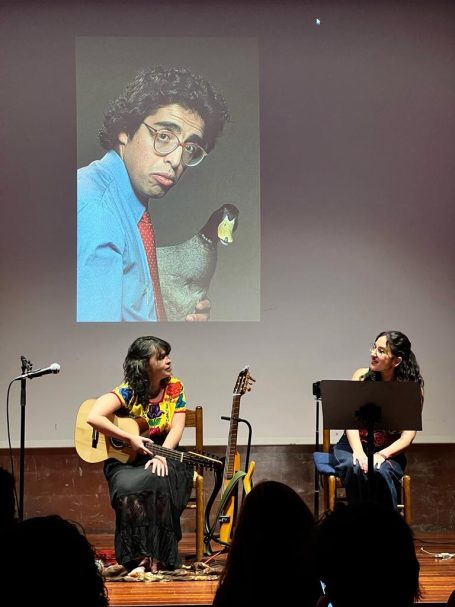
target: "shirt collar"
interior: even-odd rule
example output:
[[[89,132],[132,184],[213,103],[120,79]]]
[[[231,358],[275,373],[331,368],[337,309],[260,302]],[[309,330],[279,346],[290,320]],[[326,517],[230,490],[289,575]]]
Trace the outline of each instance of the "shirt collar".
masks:
[[[129,207],[137,224],[147,208],[137,196],[134,191],[124,162],[116,151],[112,149],[105,154],[101,161],[106,169],[115,176],[116,181],[123,204]]]

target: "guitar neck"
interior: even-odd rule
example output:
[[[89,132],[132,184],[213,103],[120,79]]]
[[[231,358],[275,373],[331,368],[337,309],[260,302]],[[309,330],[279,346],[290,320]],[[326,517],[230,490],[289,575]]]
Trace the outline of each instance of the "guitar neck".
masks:
[[[226,453],[224,479],[229,480],[233,477],[234,471],[235,456],[237,448],[238,419],[240,407],[240,402],[241,394],[234,394],[231,415],[231,420]]]
[[[148,441],[145,445],[154,455],[159,455],[175,461],[177,461],[193,466],[198,466],[218,468],[223,464],[220,460],[208,456],[193,452],[184,452],[164,447]]]

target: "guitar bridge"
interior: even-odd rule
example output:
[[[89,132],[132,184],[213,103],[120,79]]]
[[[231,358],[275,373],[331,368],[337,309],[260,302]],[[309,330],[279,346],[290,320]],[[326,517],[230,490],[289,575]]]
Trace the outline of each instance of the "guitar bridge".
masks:
[[[230,519],[230,517],[226,515],[221,515],[219,518],[219,522],[220,524],[224,524],[229,523]]]

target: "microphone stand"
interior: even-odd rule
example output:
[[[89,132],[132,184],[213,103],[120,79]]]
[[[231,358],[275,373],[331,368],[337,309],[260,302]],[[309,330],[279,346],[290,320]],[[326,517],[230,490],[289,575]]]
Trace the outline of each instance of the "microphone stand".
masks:
[[[26,382],[27,380],[24,376],[21,380],[20,405],[21,409],[20,428],[20,475],[19,498],[19,521],[23,521],[24,515],[24,488],[25,466],[25,420],[26,398]],[[32,370],[32,363],[21,355],[22,366],[21,367],[22,371],[21,376]]]
[[[313,395],[316,401],[316,406],[315,433],[315,452],[318,452],[320,444],[319,441],[319,426],[320,404],[321,402],[320,381],[313,383]],[[319,509],[320,487],[320,483],[319,474],[315,463],[314,466],[314,501],[313,510],[315,518],[319,518]]]

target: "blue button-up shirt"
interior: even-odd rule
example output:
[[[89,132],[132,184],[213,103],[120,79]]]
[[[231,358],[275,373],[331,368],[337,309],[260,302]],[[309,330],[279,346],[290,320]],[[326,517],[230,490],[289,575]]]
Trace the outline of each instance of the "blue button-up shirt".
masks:
[[[100,160],[78,170],[77,279],[77,320],[87,322],[144,321],[156,321],[153,287],[148,264],[138,227],[138,223],[145,209],[133,190],[124,162],[115,151],[111,150]]]

